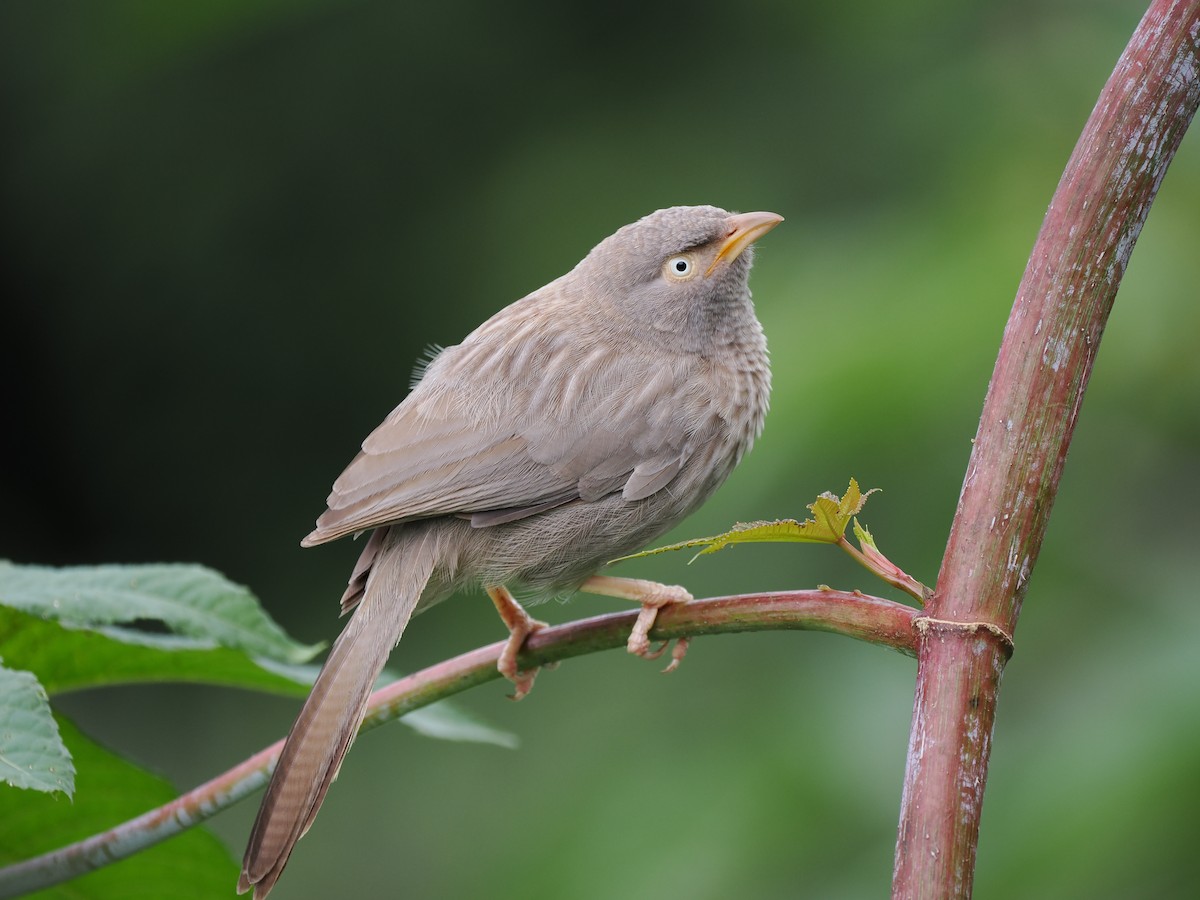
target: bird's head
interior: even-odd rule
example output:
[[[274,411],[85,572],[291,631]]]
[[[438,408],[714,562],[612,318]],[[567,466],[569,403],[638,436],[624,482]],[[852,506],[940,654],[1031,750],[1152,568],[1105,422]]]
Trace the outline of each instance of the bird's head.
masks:
[[[616,313],[632,317],[656,330],[709,332],[732,315],[740,315],[749,300],[748,279],[754,242],[784,219],[772,212],[731,213],[712,206],[680,206],[659,210],[622,228],[596,246],[575,271],[585,279],[593,296],[601,296]]]

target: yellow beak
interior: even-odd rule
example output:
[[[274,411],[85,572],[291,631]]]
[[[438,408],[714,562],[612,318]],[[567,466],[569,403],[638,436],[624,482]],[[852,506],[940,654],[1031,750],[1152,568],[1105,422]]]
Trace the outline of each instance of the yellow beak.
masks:
[[[732,262],[750,245],[785,219],[774,212],[750,212],[733,215],[728,218],[728,231],[715,258],[704,274],[709,277],[722,261]]]

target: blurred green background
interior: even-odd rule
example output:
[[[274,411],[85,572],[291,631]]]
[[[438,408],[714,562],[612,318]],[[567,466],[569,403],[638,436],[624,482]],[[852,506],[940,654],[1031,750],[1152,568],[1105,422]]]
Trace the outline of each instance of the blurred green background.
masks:
[[[1007,312],[1048,200],[1092,104],[1145,7],[1138,0],[801,4],[784,0],[681,5],[283,0],[185,3],[9,1],[0,6],[0,218],[4,235],[2,555],[27,563],[199,560],[251,586],[285,627],[306,642],[337,634],[337,601],[358,549],[347,542],[307,552],[297,546],[357,443],[404,395],[412,365],[428,342],[453,343],[493,311],[560,274],[614,228],[662,205],[701,203],[781,212],[788,221],[761,244],[752,286],[772,346],[776,389],[765,436],[722,492],[670,537],[711,534],[738,520],[800,515],[816,492],[843,489],[849,476],[882,489],[863,516],[887,554],[932,584]],[[520,751],[434,742],[393,726],[362,739],[278,889],[278,897],[866,898],[887,896],[915,668],[912,660],[830,635],[784,633],[702,638],[674,676],[614,651],[544,673],[531,699],[512,705],[496,683],[461,702],[521,736]],[[978,861],[977,898],[1195,897],[1196,798],[1200,798],[1200,553],[1200,303],[1200,147],[1186,139],[1137,247],[1103,345],[1002,691]],[[166,686],[69,698],[68,712],[99,738],[188,789],[284,733],[298,704],[239,692]],[[829,548],[771,546],[731,550],[688,566],[683,555],[625,564],[620,572],[684,583],[698,596],[828,584],[888,593]],[[488,601],[457,598],[417,619],[392,664],[407,671],[503,636]],[[211,825],[239,857],[257,801],[220,816]],[[556,622],[613,609],[613,600],[583,597],[538,612]]]

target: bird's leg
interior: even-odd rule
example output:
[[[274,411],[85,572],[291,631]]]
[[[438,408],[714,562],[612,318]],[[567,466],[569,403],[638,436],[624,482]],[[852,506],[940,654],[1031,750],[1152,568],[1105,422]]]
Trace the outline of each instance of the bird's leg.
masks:
[[[539,669],[523,672],[518,669],[517,658],[528,635],[546,626],[546,623],[533,619],[504,586],[494,586],[485,588],[510,634],[508,640],[498,660],[497,667],[500,673],[514,684],[515,691],[511,699],[520,700],[530,692]]]
[[[665,650],[670,641],[665,642],[655,650],[650,649],[649,633],[661,608],[670,604],[687,602],[693,599],[691,594],[681,586],[667,585],[647,580],[598,575],[590,577],[580,588],[590,593],[630,600],[640,603],[641,609],[627,643],[627,651],[646,659],[657,659]],[[670,662],[664,672],[673,671],[687,652],[688,638],[682,638],[677,641]]]

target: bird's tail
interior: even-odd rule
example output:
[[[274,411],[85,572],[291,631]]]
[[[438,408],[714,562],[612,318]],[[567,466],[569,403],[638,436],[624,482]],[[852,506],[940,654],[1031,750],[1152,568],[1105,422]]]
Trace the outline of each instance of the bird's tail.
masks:
[[[363,719],[368,698],[389,654],[400,638],[437,562],[436,537],[428,530],[416,530],[410,541],[381,540],[360,604],[336,642],[288,736],[261,805],[246,851],[237,891],[242,894],[253,887],[255,900],[265,898],[280,876],[295,845],[311,825]]]

